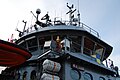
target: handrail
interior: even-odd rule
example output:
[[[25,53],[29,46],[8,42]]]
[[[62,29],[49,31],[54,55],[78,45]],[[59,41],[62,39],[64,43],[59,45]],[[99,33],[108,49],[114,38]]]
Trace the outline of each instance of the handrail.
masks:
[[[100,36],[98,32],[85,24],[81,22],[80,23],[79,27],[81,27],[88,31],[90,33],[94,35],[99,38],[100,38]],[[64,20],[60,21],[61,20],[57,21],[58,22],[60,23],[56,24],[55,23],[56,21],[51,21],[50,25],[72,25],[76,27],[78,27],[77,23],[76,25],[72,24],[69,24],[69,21],[62,21]],[[30,32],[28,31],[33,32],[37,30],[32,30],[32,27],[31,29],[31,30],[27,30],[27,32],[23,32],[23,36],[25,34],[27,34],[29,33]],[[38,29],[41,29],[39,26]],[[35,26],[31,26],[33,27]],[[49,24],[48,23],[48,25],[49,25]]]
[[[99,33],[90,27],[85,24],[81,22],[80,25],[80,27],[84,28],[86,30],[92,34],[93,34],[99,38],[100,38],[100,37]]]

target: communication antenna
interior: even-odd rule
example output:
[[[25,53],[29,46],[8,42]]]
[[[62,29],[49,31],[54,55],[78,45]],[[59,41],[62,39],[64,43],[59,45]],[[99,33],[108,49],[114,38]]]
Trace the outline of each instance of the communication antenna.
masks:
[[[19,21],[20,20],[18,20],[15,30],[16,31],[18,31],[19,33],[17,26],[18,28]]]
[[[25,28],[26,28],[27,21],[22,20],[24,21],[22,21],[24,24],[23,32],[25,32]]]
[[[37,18],[33,12],[31,11],[30,11],[35,18],[37,19]]]
[[[79,0],[78,1],[78,15],[77,13],[78,19],[78,24],[80,27],[80,17],[79,6]]]
[[[19,37],[21,37],[23,33],[22,31],[21,31],[17,28],[19,23],[19,21],[18,19],[17,25],[15,31],[18,31],[19,33]]]
[[[17,31],[18,23],[19,25],[19,20],[18,20],[15,31]]]

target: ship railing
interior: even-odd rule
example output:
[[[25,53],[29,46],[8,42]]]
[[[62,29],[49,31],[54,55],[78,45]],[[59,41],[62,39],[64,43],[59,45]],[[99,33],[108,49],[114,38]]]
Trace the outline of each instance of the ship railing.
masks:
[[[77,24],[77,22],[72,22],[74,23],[70,24],[70,21],[65,21],[60,20],[56,21],[51,21],[51,23],[47,25],[72,25],[77,27],[81,27],[85,29],[85,30],[99,38],[100,38],[100,36],[98,32],[85,24],[81,22],[79,23],[81,24]],[[33,32],[37,30],[32,29],[34,30],[30,29],[32,30],[28,30],[27,32],[24,32],[24,34],[28,34],[29,32]],[[38,27],[38,29],[41,29],[43,27]]]
[[[100,36],[98,32],[87,25],[81,22],[80,23],[79,25],[78,22],[72,22],[73,27],[74,26],[78,26],[77,27],[79,26],[83,28],[89,32],[90,33],[94,35],[99,38],[100,38]],[[65,21],[67,20],[63,21],[65,20],[61,21],[63,20],[59,20],[57,21],[53,21],[54,23],[54,25],[71,25],[70,22],[71,21]]]
[[[85,24],[81,22],[80,23],[80,27],[84,28],[86,30],[92,34],[98,37],[99,39],[100,37],[100,36],[98,32]]]

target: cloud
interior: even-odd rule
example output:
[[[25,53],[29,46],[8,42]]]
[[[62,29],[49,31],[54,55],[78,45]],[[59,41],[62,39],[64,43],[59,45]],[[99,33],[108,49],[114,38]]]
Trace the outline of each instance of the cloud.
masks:
[[[110,44],[114,47],[113,54],[109,57],[112,58],[115,63],[115,64],[120,66],[120,62],[116,59],[119,59],[119,55],[120,49],[119,50],[120,42],[120,38],[119,34],[120,30],[120,4],[119,6],[120,0],[114,0],[116,1],[110,0],[80,0],[80,5],[81,21],[88,25],[99,32],[101,35],[101,39]],[[75,4],[75,8],[77,8],[78,2],[78,0],[72,1],[74,0],[1,0],[0,3],[0,39],[2,39],[6,40],[10,37],[12,33],[17,33],[13,30],[15,30],[18,20],[20,22],[18,27],[19,29],[23,29],[23,24],[21,27],[22,21],[23,20],[30,20],[32,16],[33,15],[29,12],[32,10],[35,14],[36,9],[39,8],[40,8],[42,13],[41,12],[40,17],[44,16],[47,12],[48,11],[52,19],[57,16],[58,17],[62,17],[67,15],[65,14],[68,10],[68,8],[66,6],[67,1],[71,6],[71,4]]]

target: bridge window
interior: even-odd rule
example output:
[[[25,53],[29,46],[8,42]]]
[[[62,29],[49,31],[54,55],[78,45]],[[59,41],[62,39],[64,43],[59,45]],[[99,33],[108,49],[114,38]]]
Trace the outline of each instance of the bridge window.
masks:
[[[44,37],[40,37],[39,40],[39,46],[40,50],[44,50],[43,49],[45,42],[45,38]]]
[[[44,52],[45,52],[50,49],[51,40],[51,36],[41,36],[43,37],[39,37],[39,49]]]
[[[104,47],[98,44],[96,44],[95,50],[93,54],[95,55],[99,55],[98,56],[100,60],[102,56],[104,51]]]
[[[103,53],[105,49],[103,46],[92,40],[86,37],[84,39],[84,48],[83,53],[89,56],[92,56],[93,57],[101,60],[102,58]]]
[[[63,47],[62,43],[64,39],[65,36],[58,35],[54,35],[52,36],[44,36],[39,38],[39,44],[40,50],[44,50],[44,52],[45,52],[50,49],[54,50],[55,51],[61,51],[62,49],[62,45]]]
[[[26,41],[25,41],[20,44],[19,45],[23,48],[27,49]]]
[[[83,53],[90,56],[93,52],[94,48],[94,44],[95,44],[93,41],[86,37],[84,39],[84,49]]]
[[[42,42],[40,42],[40,45],[41,45],[41,49],[43,45],[43,50],[44,50],[44,52],[45,52],[50,49],[50,44],[51,44],[51,36],[45,36],[43,39],[43,40],[41,40]],[[42,43],[43,42],[43,43]]]
[[[32,37],[27,40],[28,49],[32,52],[37,50],[38,49],[37,44],[37,38],[32,38]]]
[[[73,52],[81,52],[81,43],[82,37],[80,36],[69,36],[69,38],[68,38],[70,41],[70,50]]]

